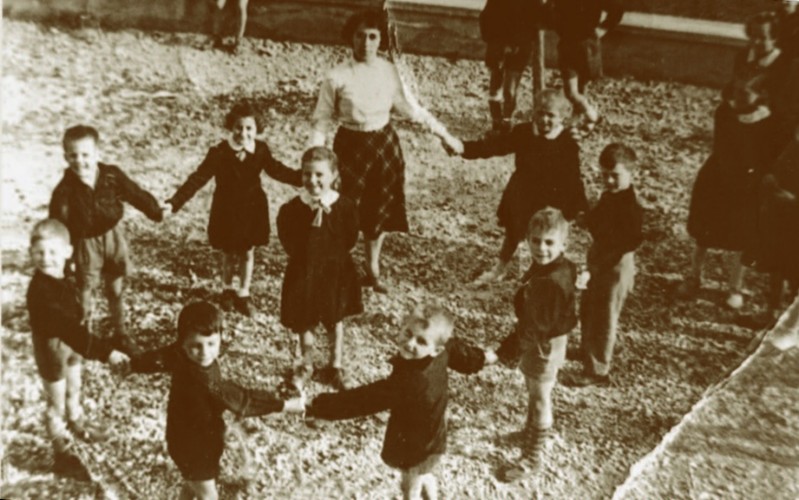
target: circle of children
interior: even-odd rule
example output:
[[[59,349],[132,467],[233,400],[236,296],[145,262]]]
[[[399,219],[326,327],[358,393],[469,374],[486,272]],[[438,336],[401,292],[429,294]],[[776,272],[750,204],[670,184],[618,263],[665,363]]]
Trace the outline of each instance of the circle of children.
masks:
[[[597,159],[605,190],[595,207],[589,208],[581,178],[578,140],[601,118],[584,94],[585,84],[595,76],[598,40],[622,19],[617,1],[550,1],[546,10],[560,39],[558,49],[565,92],[546,89],[535,96],[532,122],[512,125],[516,88],[530,55],[531,25],[510,22],[531,18],[530,2],[490,0],[481,16],[481,31],[487,43],[492,130],[479,140],[462,142],[418,104],[403,86],[394,64],[380,55],[388,39],[383,15],[375,11],[355,14],[342,32],[353,58],[331,70],[321,84],[310,143],[298,171],[274,159],[266,143],[255,138],[261,130],[259,116],[246,101],[235,105],[224,120],[229,137],[211,148],[200,165],[165,203],[160,203],[114,166],[99,162],[99,138],[96,129],[82,125],[69,128],[62,139],[67,168],[51,199],[49,218],[34,225],[29,253],[36,270],[27,293],[35,359],[47,396],[46,426],[54,446],[56,467],[69,467],[73,439],[102,440],[109,436],[83,415],[80,397],[82,357],[108,362],[121,373],[171,373],[166,429],[168,451],[184,478],[180,498],[214,498],[224,444],[224,409],[242,416],[304,411],[312,419],[345,419],[390,410],[381,458],[401,473],[404,498],[436,498],[435,469],[446,449],[447,368],[469,374],[498,361],[522,371],[530,397],[525,431],[525,460],[509,465],[502,475],[510,481],[536,470],[553,427],[552,391],[567,350],[567,335],[578,323],[576,289],[583,288],[579,310],[583,372],[560,379],[571,386],[608,385],[618,319],[635,277],[634,251],[642,243],[642,214],[632,184],[636,166],[636,152],[621,143],[608,144]],[[512,301],[518,324],[496,351],[479,349],[453,337],[453,318],[441,305],[423,305],[408,314],[396,338],[398,349],[389,378],[350,389],[343,370],[343,319],[363,312],[361,288],[390,292],[380,276],[380,250],[385,232],[406,232],[403,156],[389,117],[392,109],[410,117],[440,137],[447,151],[469,160],[515,154],[515,168],[502,195],[497,216],[506,233],[495,265],[477,278],[478,285],[501,279],[519,243],[526,239],[533,259]],[[712,155],[697,173],[687,227],[697,243],[693,264],[677,292],[688,299],[699,290],[703,260],[708,249],[722,249],[732,255],[728,306],[741,308],[743,264],[749,260],[772,274],[770,312],[779,311],[786,279],[794,296],[799,275],[799,204],[799,130],[786,95],[795,90],[799,25],[796,1],[784,1],[782,12],[757,14],[745,26],[750,43],[735,62],[734,76],[716,112]],[[292,374],[296,397],[280,400],[269,392],[244,388],[221,377],[218,361],[223,325],[221,310],[209,302],[191,302],[178,314],[176,343],[142,354],[126,334],[123,295],[129,252],[120,224],[126,202],[156,221],[179,209],[213,178],[216,184],[208,224],[209,244],[223,253],[221,308],[251,315],[249,295],[256,246],[268,244],[270,229],[267,198],[261,184],[261,170],[281,182],[301,187],[300,194],[282,206],[277,216],[277,235],[288,257],[281,294],[280,322],[299,336],[298,363]],[[306,399],[302,385],[314,374],[313,331],[321,323],[330,337],[330,363],[314,373],[337,391]],[[571,223],[590,232],[593,242],[587,255],[588,276],[564,256]],[[103,280],[114,334],[104,337],[91,333],[92,292]],[[363,232],[366,258],[365,277],[359,274],[350,252]],[[332,150],[325,147],[329,130],[338,125]],[[67,277],[72,261],[76,285]],[[569,122],[573,104],[579,118]]]

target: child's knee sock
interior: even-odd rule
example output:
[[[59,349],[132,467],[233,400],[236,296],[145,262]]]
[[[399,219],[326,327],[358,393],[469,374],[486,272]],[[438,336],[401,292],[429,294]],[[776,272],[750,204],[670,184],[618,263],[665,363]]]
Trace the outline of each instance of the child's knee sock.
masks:
[[[66,416],[68,421],[80,421],[83,417],[83,409],[81,403],[82,371],[82,365],[78,364],[69,367],[67,371],[65,392],[66,398]]]
[[[109,311],[114,331],[116,335],[123,337],[127,337],[126,320],[124,305],[124,283],[122,278],[118,278],[108,284],[106,292],[109,305]]]
[[[744,268],[741,259],[741,252],[734,252],[728,256],[729,275],[728,288],[731,293],[740,293],[742,289],[744,274]]]

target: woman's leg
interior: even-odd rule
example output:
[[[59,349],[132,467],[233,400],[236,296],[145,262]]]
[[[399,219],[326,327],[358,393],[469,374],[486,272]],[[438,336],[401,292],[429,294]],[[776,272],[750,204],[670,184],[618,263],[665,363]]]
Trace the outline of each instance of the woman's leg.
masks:
[[[520,71],[510,70],[506,70],[505,73],[503,94],[504,92],[504,99],[503,118],[505,122],[509,123],[511,122],[516,108],[517,100],[517,91],[522,74]]]
[[[375,278],[380,278],[380,255],[385,237],[385,233],[381,233],[373,239],[367,239],[365,242],[365,248],[368,261],[368,270],[371,276]]]
[[[343,368],[342,362],[343,354],[343,350],[344,330],[342,322],[339,322],[334,325],[325,327],[327,331],[329,342],[331,348],[329,358],[329,365],[335,369],[339,369]]]
[[[224,22],[224,9],[227,2],[226,0],[215,0],[211,19],[211,32],[214,43],[215,46],[220,47],[223,43],[223,36],[222,34]]]
[[[224,289],[234,290],[233,281],[235,270],[238,266],[237,254],[225,252],[222,256],[222,277]]]
[[[248,0],[238,0],[237,11],[238,9],[237,16],[238,14],[237,23],[236,38],[233,46],[238,46],[245,33],[247,20]]]
[[[187,482],[185,482],[181,485],[181,489],[177,500],[194,500],[195,496],[194,492]]]
[[[727,257],[729,271],[727,304],[730,308],[737,309],[741,308],[743,304],[743,297],[742,293],[744,273],[744,267],[741,258],[743,252],[732,252]]]
[[[492,124],[492,130],[497,131],[501,130],[503,119],[503,83],[504,73],[501,67],[498,65],[489,69],[490,73],[488,96],[488,101]]]

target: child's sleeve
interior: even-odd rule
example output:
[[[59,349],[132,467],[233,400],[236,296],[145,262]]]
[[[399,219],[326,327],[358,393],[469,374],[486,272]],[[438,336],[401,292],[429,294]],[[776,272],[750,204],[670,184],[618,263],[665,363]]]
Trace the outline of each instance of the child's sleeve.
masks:
[[[335,393],[322,394],[314,398],[312,404],[307,413],[309,416],[329,420],[339,420],[366,416],[386,410],[390,408],[393,394],[391,378],[378,381],[364,386]]]
[[[623,17],[624,11],[622,3],[618,0],[600,0],[601,8],[606,14],[605,19],[601,22],[600,27],[607,31],[610,31],[619,25]]]
[[[458,338],[452,338],[446,343],[446,348],[448,352],[448,367],[463,374],[473,374],[478,372],[485,366],[485,350],[472,346],[467,342]]]
[[[218,401],[227,409],[233,412],[240,417],[259,416],[282,411],[284,407],[284,402],[268,391],[244,388],[231,381],[225,380],[212,382],[209,387],[212,397]]]
[[[50,299],[34,302],[30,308],[31,323],[36,325],[36,329],[51,336],[56,336],[84,358],[106,362],[113,349],[108,339],[98,337],[91,334],[82,322],[80,318],[60,305],[58,301]]]
[[[171,371],[177,356],[179,355],[179,348],[177,344],[171,344],[166,346],[137,355],[131,358],[130,365],[132,373],[154,373]]]
[[[464,151],[461,156],[465,159],[483,159],[498,156],[504,156],[514,152],[514,146],[513,131],[506,133],[491,135],[483,139],[472,141],[464,141]]]
[[[117,179],[120,192],[122,199],[144,214],[153,221],[160,222],[163,218],[163,213],[159,204],[155,197],[150,193],[142,188],[125,174],[122,170],[117,167],[112,167],[114,175]]]
[[[277,227],[278,238],[286,253],[290,256],[296,255],[297,247],[297,241],[298,237],[297,232],[298,226],[291,215],[291,207],[290,202],[280,207],[276,221]]]
[[[208,183],[215,173],[216,157],[216,148],[211,148],[208,152],[202,163],[196,169],[177,190],[175,193],[167,202],[171,204],[173,212],[177,212],[187,202],[203,187]]]
[[[336,87],[333,81],[332,75],[328,75],[321,84],[316,106],[313,115],[313,124],[311,136],[308,145],[312,147],[325,145],[328,131],[332,128],[336,115]]]
[[[268,147],[264,145],[262,153],[259,151],[261,165],[263,169],[269,176],[278,181],[289,185],[298,186],[302,186],[302,175],[300,170],[291,168],[274,158]]]
[[[584,212],[588,210],[589,206],[581,173],[580,164],[579,147],[576,142],[571,141],[569,147],[566,148],[562,165],[563,171],[566,176],[564,188],[567,192],[561,193],[564,199],[558,201],[564,205],[564,216],[569,220],[573,220],[580,212]]]
[[[52,194],[49,206],[49,217],[58,220],[68,226],[69,214],[69,208],[68,197],[60,185],[55,188]]]

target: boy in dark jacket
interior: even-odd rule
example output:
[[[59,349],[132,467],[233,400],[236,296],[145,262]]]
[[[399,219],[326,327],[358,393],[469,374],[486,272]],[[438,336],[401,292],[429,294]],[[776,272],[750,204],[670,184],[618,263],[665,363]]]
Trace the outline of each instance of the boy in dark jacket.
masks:
[[[31,236],[30,255],[35,271],[27,292],[27,305],[32,336],[34,357],[47,399],[46,426],[54,447],[56,470],[64,470],[76,464],[76,460],[69,450],[71,441],[67,430],[80,439],[91,441],[104,440],[108,435],[84,416],[81,401],[81,362],[83,358],[107,362],[113,365],[123,365],[128,359],[126,355],[113,349],[108,341],[91,335],[82,321],[83,315],[76,288],[71,281],[64,278],[65,263],[73,252],[68,230],[60,221],[47,219],[35,224]]]
[[[123,300],[124,278],[129,272],[129,251],[125,236],[119,224],[124,214],[124,202],[132,205],[154,221],[161,221],[164,215],[157,200],[124,174],[119,167],[99,162],[99,133],[91,126],[79,125],[67,129],[63,138],[64,157],[68,164],[62,179],[53,191],[49,208],[50,217],[61,221],[69,230],[74,251],[74,259],[84,318],[89,322],[93,308],[92,294],[104,277],[110,313],[116,337],[114,344],[129,352],[135,349],[126,332]]]
[[[216,479],[220,471],[220,463],[224,448],[225,425],[222,415],[227,409],[241,417],[263,415],[275,412],[304,412],[305,400],[301,397],[284,401],[263,390],[246,389],[231,381],[223,379],[217,359],[219,354],[223,324],[219,309],[207,302],[201,301],[189,304],[182,309],[178,319],[178,338],[176,343],[135,357],[131,360],[130,367],[133,372],[148,373],[168,371],[172,376],[167,412],[166,437],[168,451],[184,478],[184,483],[180,498],[217,499]]]
[[[448,399],[448,367],[465,374],[477,373],[484,365],[497,361],[494,352],[480,350],[452,337],[454,322],[445,309],[435,306],[428,306],[417,309],[405,319],[405,326],[398,338],[399,354],[390,360],[394,369],[388,378],[360,387],[333,394],[323,394],[315,398],[308,411],[309,416],[323,419],[338,420],[368,415],[387,410],[391,411],[386,430],[381,457],[387,465],[402,470],[402,494],[407,499],[421,499],[424,492],[428,499],[437,499],[437,481],[433,472],[446,449],[447,428],[445,415]]]

